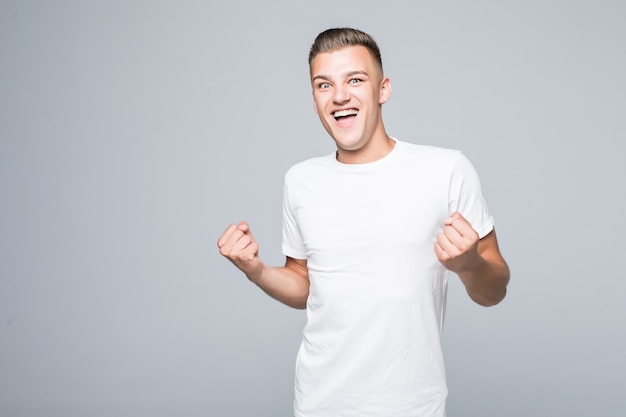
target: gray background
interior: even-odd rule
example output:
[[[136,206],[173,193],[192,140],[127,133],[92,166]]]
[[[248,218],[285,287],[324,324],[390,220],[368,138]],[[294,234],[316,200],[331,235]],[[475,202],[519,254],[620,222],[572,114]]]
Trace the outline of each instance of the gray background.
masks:
[[[477,167],[497,226],[501,248],[513,271],[510,293],[502,305],[487,309],[472,304],[455,276],[451,276],[445,338],[450,391],[449,416],[622,416],[626,405],[623,392],[626,369],[625,239],[626,39],[626,1],[490,1],[342,2],[64,1],[1,1],[0,19],[0,416],[290,416],[294,361],[305,316],[268,298],[218,254],[215,241],[229,223],[249,219],[266,262],[279,265],[282,179],[286,168],[302,159],[332,152],[333,146],[313,111],[305,56],[316,34],[327,27],[349,25],[368,31],[378,40],[395,91],[384,111],[389,133],[406,141],[463,149]]]

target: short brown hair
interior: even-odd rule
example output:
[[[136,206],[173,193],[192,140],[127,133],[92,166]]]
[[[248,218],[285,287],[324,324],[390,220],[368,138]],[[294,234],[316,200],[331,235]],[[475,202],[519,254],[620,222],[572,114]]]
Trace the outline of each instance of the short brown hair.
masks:
[[[362,31],[351,28],[331,28],[320,33],[316,38],[310,50],[308,60],[310,66],[313,60],[319,53],[330,52],[350,46],[365,46],[378,64],[382,74],[382,60],[379,48],[372,36]]]

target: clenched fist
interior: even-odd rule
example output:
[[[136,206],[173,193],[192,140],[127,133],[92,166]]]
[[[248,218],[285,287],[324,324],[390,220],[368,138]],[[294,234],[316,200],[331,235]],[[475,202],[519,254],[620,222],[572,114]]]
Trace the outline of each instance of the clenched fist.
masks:
[[[479,239],[478,233],[474,230],[469,222],[459,213],[455,211],[444,223],[444,227],[443,232],[438,235],[434,246],[435,252],[440,262],[449,270],[458,273],[472,268],[479,262],[481,258],[477,250]]]
[[[252,235],[250,228],[247,222],[243,221],[238,224],[231,224],[218,240],[217,244],[221,254],[233,263],[249,277],[261,268],[262,264],[258,257],[258,246]]]

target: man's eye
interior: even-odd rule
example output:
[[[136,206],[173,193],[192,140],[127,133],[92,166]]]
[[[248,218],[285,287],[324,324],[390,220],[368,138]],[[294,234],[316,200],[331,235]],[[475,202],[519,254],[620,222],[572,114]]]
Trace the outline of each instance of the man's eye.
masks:
[[[324,89],[329,88],[330,86],[330,84],[326,82],[324,82],[319,84],[319,88]]]
[[[361,82],[363,80],[356,78],[354,78],[349,81],[350,84],[357,84]]]

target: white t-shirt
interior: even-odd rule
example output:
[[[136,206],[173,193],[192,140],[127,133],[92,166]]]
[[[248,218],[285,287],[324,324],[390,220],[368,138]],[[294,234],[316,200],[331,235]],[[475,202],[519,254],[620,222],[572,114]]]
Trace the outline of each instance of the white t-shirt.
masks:
[[[307,260],[310,280],[310,291],[307,303],[307,321],[297,359],[294,404],[296,417],[444,417],[447,391],[441,341],[447,290],[447,271],[438,261],[433,248],[436,237],[443,229],[443,222],[453,211],[460,211],[482,238],[492,230],[493,224],[482,195],[478,176],[467,158],[458,151],[411,144],[397,140],[394,148],[386,157],[368,164],[343,164],[337,161],[334,154],[305,161],[292,167],[285,176],[282,250],[286,256]]]

